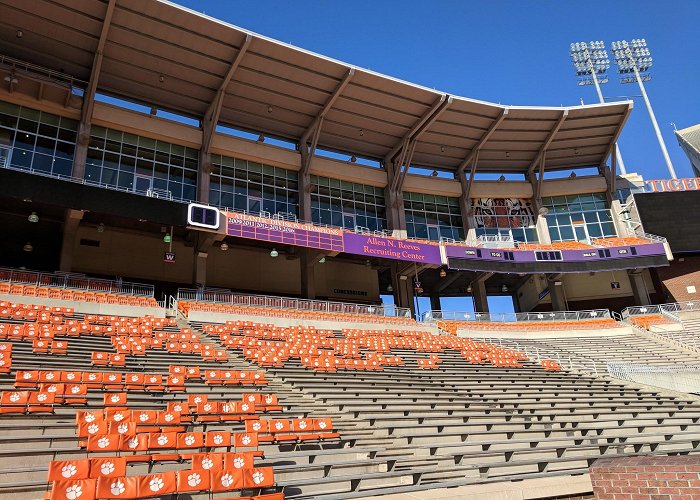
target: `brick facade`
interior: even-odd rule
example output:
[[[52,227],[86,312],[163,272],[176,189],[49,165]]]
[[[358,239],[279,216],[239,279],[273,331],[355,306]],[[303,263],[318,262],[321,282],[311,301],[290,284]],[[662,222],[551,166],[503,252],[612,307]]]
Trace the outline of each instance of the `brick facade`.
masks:
[[[700,255],[694,255],[690,256],[677,256],[670,266],[666,267],[657,268],[656,273],[663,286],[664,302],[681,302],[693,300],[700,300]],[[689,293],[687,287],[695,285],[696,293]]]
[[[696,500],[700,498],[700,456],[640,456],[636,457],[604,458],[596,461],[590,471],[594,495],[597,500]]]

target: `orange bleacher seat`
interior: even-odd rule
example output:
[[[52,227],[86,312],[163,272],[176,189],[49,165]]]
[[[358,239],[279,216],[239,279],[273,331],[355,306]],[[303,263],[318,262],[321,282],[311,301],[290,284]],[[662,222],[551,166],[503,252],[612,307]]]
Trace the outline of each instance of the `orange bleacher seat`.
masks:
[[[97,498],[96,493],[98,480],[93,479],[67,479],[53,482],[50,496],[50,500],[94,500]]]

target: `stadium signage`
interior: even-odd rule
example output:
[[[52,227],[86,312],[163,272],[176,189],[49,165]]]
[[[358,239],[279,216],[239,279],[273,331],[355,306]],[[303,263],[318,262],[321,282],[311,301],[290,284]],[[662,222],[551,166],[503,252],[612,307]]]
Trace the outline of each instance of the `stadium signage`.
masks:
[[[423,243],[411,240],[404,240],[386,237],[382,237],[345,232],[343,239],[345,252],[362,255],[370,257],[379,257],[405,261],[433,264],[441,264],[440,247],[436,244]]]
[[[668,179],[654,180],[649,180],[644,182],[651,187],[651,192],[672,192],[694,190],[700,190],[700,177],[696,177],[694,178]]]

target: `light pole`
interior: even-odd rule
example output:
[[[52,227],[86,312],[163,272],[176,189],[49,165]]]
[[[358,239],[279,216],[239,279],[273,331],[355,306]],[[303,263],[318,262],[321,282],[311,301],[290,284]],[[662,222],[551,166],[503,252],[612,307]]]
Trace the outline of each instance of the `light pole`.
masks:
[[[601,104],[605,102],[600,85],[608,82],[607,71],[610,67],[610,63],[607,52],[603,41],[592,41],[588,43],[584,42],[570,43],[570,54],[572,62],[576,70],[576,74],[578,78],[578,86],[594,85]],[[616,158],[621,174],[627,174],[626,170],[622,157],[619,146],[616,149]]]
[[[676,179],[677,177],[662,136],[654,113],[643,83],[650,80],[651,76],[648,72],[653,63],[647,44],[645,39],[633,39],[630,44],[624,40],[612,43],[613,56],[618,67],[618,72],[620,75],[620,82],[624,84],[637,82],[638,83],[650,117],[671,178]]]

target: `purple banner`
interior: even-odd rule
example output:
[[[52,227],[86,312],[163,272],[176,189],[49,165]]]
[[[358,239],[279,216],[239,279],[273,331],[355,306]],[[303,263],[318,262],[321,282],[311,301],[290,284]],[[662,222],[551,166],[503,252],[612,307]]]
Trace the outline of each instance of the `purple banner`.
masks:
[[[370,257],[378,257],[404,261],[417,262],[429,264],[441,264],[440,248],[438,244],[432,244],[422,243],[411,240],[405,240],[346,232],[343,237],[345,252]]]

